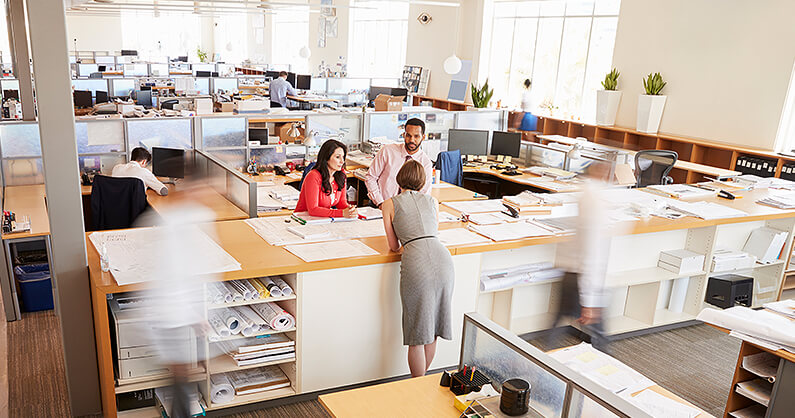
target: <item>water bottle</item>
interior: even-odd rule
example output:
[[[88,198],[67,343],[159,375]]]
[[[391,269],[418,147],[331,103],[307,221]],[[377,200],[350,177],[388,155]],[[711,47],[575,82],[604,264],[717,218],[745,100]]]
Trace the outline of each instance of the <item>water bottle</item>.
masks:
[[[101,247],[100,254],[100,258],[101,268],[102,272],[108,272],[110,269],[109,262],[106,245],[103,243]]]

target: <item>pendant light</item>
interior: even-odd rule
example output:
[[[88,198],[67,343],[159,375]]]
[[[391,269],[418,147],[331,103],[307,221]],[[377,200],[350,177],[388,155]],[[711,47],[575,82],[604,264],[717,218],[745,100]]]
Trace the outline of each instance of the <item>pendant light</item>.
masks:
[[[455,43],[452,55],[445,59],[443,65],[444,71],[448,74],[452,75],[457,74],[461,70],[462,64],[461,59],[455,55],[455,50],[457,49],[458,41],[459,21],[459,17],[460,3],[456,8],[456,20]]]

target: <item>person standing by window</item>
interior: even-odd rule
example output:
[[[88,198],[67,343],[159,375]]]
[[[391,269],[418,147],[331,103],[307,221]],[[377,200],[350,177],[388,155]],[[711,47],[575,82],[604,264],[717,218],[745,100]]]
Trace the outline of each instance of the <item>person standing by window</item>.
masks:
[[[537,117],[532,114],[533,108],[532,97],[531,93],[532,81],[529,79],[525,79],[523,84],[525,90],[522,97],[521,106],[524,113],[521,124],[520,129],[524,131],[535,131],[537,127]]]

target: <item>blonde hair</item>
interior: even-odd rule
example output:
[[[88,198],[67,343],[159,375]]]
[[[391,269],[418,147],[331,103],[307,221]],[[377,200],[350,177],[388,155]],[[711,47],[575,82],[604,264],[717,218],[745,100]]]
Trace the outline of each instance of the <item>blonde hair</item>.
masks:
[[[401,189],[419,191],[425,186],[426,176],[424,168],[420,163],[412,159],[410,159],[403,164],[396,176],[396,180]]]

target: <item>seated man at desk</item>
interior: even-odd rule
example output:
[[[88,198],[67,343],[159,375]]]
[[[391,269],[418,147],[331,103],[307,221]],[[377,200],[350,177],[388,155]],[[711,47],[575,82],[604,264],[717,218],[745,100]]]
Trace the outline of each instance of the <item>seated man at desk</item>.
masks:
[[[131,153],[131,161],[125,164],[119,164],[114,167],[112,171],[112,177],[132,177],[142,179],[145,189],[150,188],[162,196],[168,195],[168,188],[150,171],[145,168],[152,159],[151,153],[143,147],[135,147]]]
[[[290,95],[294,96],[299,94],[287,80],[288,74],[286,71],[281,71],[278,77],[270,82],[269,87],[269,91],[271,103],[271,107],[287,107],[287,96]]]
[[[403,136],[404,144],[390,144],[384,145],[375,157],[369,168],[365,181],[371,201],[379,208],[384,201],[397,195],[400,191],[396,179],[396,175],[405,162],[412,158],[417,161],[425,168],[425,184],[420,191],[424,193],[430,193],[433,173],[433,168],[431,160],[421,149],[421,145],[425,137],[425,123],[417,118],[412,118],[406,122]]]
[[[356,208],[348,204],[346,197],[346,175],[344,169],[347,153],[347,147],[341,142],[329,139],[321,147],[318,153],[317,162],[304,179],[295,212],[308,212],[310,216],[327,217],[357,217]]]

